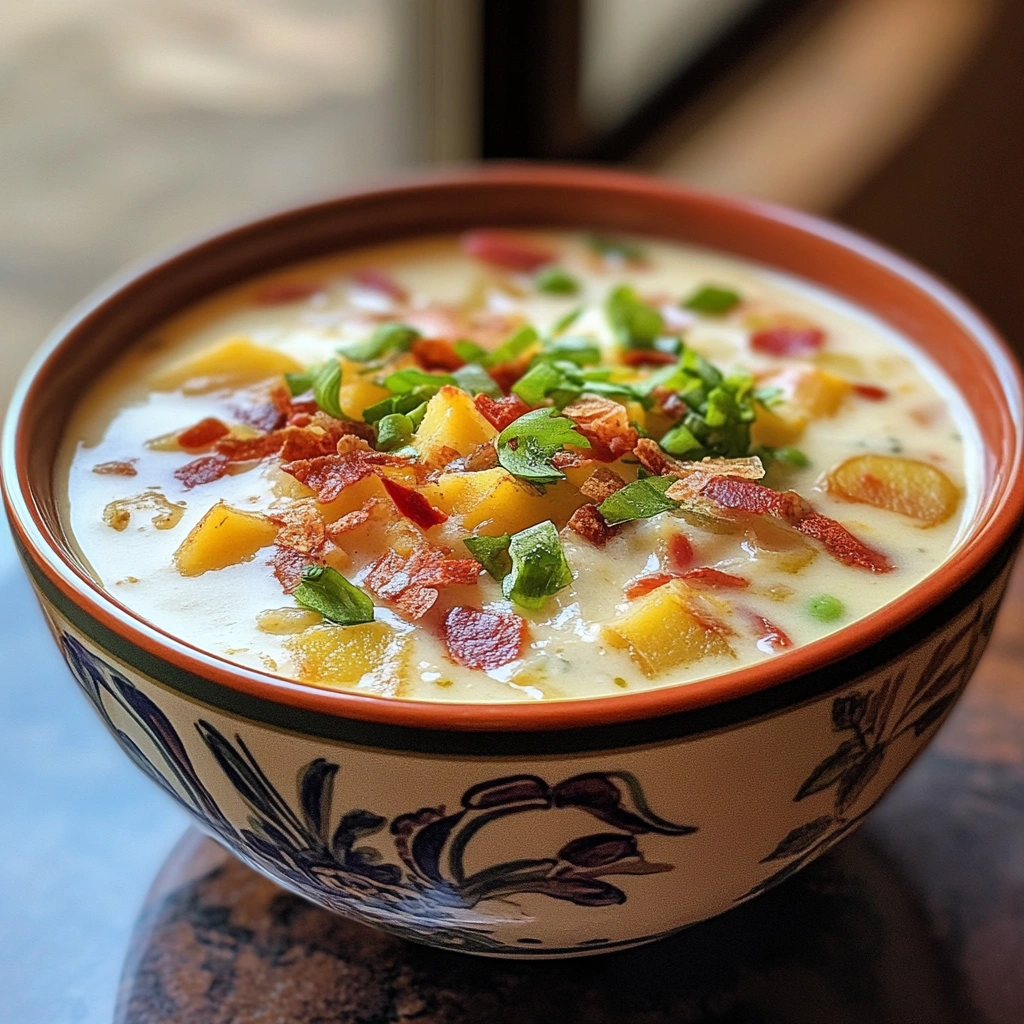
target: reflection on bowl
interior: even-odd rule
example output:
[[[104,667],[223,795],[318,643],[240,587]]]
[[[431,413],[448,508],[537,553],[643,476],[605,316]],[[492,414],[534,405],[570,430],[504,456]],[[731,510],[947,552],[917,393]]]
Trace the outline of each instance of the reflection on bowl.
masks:
[[[150,266],[99,296],[61,328],[22,383],[7,424],[3,461],[5,498],[22,557],[74,676],[129,756],[244,861],[324,907],[420,941],[469,952],[518,957],[570,956],[636,945],[721,912],[789,876],[855,828],[931,736],[958,697],[988,640],[1017,545],[1024,496],[1020,375],[988,326],[942,285],[868,242],[802,215],[679,190],[648,179],[599,172],[519,167],[456,175],[297,209],[228,231]],[[229,663],[183,644],[128,612],[89,578],[58,527],[50,470],[74,383],[89,378],[144,330],[207,294],[277,266],[374,241],[485,224],[603,227],[691,242],[768,263],[829,288],[887,320],[922,347],[963,390],[985,444],[985,487],[966,539],[942,567],[895,602],[832,636],[755,666],[695,683],[606,698],[521,705],[436,704],[314,689]]]

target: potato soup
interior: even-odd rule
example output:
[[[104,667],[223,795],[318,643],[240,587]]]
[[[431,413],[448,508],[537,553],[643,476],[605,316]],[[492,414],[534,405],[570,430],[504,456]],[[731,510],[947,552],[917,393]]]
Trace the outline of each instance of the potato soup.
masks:
[[[876,611],[932,572],[956,545],[976,494],[979,441],[957,392],[926,359],[885,324],[806,282],[721,254],[654,241],[539,232],[477,231],[381,247],[291,268],[203,302],[142,339],[84,395],[69,424],[58,470],[66,527],[94,578],[129,609],[164,631],[204,651],[311,685],[417,699],[507,702],[604,696],[693,680],[781,656]]]

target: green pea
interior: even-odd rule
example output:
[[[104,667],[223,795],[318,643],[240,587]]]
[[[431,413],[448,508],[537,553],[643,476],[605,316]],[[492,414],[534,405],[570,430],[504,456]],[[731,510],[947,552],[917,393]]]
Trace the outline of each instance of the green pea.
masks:
[[[823,622],[835,621],[844,615],[845,608],[841,600],[832,595],[824,594],[812,596],[809,600],[807,605],[809,613],[815,618]]]

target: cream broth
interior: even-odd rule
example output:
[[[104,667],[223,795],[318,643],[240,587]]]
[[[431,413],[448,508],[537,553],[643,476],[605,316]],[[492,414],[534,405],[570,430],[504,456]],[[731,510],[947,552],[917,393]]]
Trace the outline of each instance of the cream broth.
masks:
[[[181,640],[232,661],[317,685],[423,700],[515,701],[603,696],[698,679],[785,654],[876,611],[933,571],[955,547],[976,495],[979,446],[973,424],[953,386],[900,336],[878,320],[806,282],[713,252],[644,240],[617,247],[576,235],[531,234],[511,256],[447,237],[387,246],[296,267],[191,308],[142,340],[86,392],[71,418],[57,471],[68,532],[97,581],[133,612]],[[615,525],[606,497],[634,481],[686,410],[668,387],[651,396],[600,395],[626,413],[617,421],[630,448],[602,461],[568,442],[566,480],[539,486],[506,470],[527,441],[501,442],[465,381],[425,399],[411,419],[423,418],[375,470],[330,499],[285,469],[279,455],[231,462],[224,474],[199,484],[181,467],[218,456],[223,440],[259,438],[287,413],[301,432],[316,413],[301,372],[337,361],[336,350],[362,342],[387,322],[413,326],[419,338],[374,360],[343,359],[333,397],[353,420],[392,392],[374,382],[404,368],[436,373],[460,338],[478,347],[454,349],[478,363],[526,325],[538,336],[513,359],[488,367],[506,389],[560,337],[598,348],[608,381],[639,388],[650,374],[671,372],[680,342],[722,371],[751,373],[758,389],[750,448],[715,466],[709,487],[676,433],[660,495],[691,490],[667,511]],[[517,534],[550,519],[572,581],[545,581],[529,608],[471,560],[466,537]],[[372,623],[337,624],[297,600],[294,588],[303,562],[340,574],[373,602]],[[393,577],[420,549],[459,563],[446,583],[403,597]],[[531,402],[580,437],[587,386],[570,403],[562,391]],[[317,524],[306,540],[316,551],[282,556],[287,511],[298,503]],[[797,493],[806,501],[794,515],[753,513],[745,503],[766,490]],[[183,450],[180,433],[212,417],[231,433]],[[281,388],[281,370],[290,370],[294,404],[273,423],[270,388]],[[248,515],[186,546],[223,506]],[[383,436],[378,428],[340,439],[342,450],[370,452]],[[625,285],[626,327],[609,312],[609,294]],[[583,515],[582,532],[565,521],[582,504],[596,505],[598,525]],[[442,403],[464,444],[436,427]],[[431,512],[399,512],[411,490]],[[850,534],[869,554],[841,555]],[[483,479],[506,482],[507,492],[473,486]],[[395,430],[409,430],[405,412],[395,412]],[[512,589],[533,587],[523,569]],[[655,438],[643,443],[628,419]]]

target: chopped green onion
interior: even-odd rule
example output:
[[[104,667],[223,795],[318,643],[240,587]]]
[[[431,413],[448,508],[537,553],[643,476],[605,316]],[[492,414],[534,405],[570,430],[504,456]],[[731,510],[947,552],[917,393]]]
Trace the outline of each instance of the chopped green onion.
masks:
[[[650,518],[663,512],[671,511],[679,507],[679,503],[666,496],[665,492],[677,479],[671,476],[657,477],[648,476],[630,483],[612,494],[599,505],[598,509],[606,523],[610,526],[638,519]]]
[[[285,373],[284,377],[292,398],[312,390],[315,373],[311,370],[309,371],[294,373]]]
[[[410,416],[398,413],[392,413],[382,417],[377,424],[377,448],[382,451],[391,451],[409,444],[415,430],[415,426]]]
[[[785,446],[771,449],[769,454],[773,458],[793,468],[800,469],[806,468],[810,466],[810,459],[802,450],[792,447]]]
[[[573,577],[554,524],[548,520],[511,536],[508,551],[512,568],[502,581],[503,594],[519,606],[535,610],[541,608],[549,597],[571,584]]]
[[[594,339],[583,336],[566,336],[559,338],[554,338],[545,345],[541,352],[534,357],[534,362],[541,360],[566,360],[581,366],[595,365],[601,362],[602,355],[600,347]]]
[[[334,569],[326,566],[310,565],[302,571],[301,580],[293,595],[297,603],[301,606],[320,613],[323,617],[341,625],[352,625],[371,622],[375,616],[373,602],[366,594]]]
[[[815,618],[823,622],[832,622],[843,616],[845,612],[845,606],[841,600],[832,595],[825,594],[813,596],[809,599],[807,605],[808,612]]]
[[[411,366],[397,371],[388,375],[383,382],[385,388],[395,394],[406,394],[422,388],[428,389],[433,388],[435,392],[445,385],[454,385],[456,382],[454,377],[448,374],[433,374]]]
[[[541,270],[535,279],[535,283],[538,290],[549,294],[566,295],[575,294],[579,289],[578,281],[562,268],[551,266]]]
[[[552,337],[559,335],[570,327],[580,316],[584,310],[584,306],[580,305],[571,310],[558,319],[552,326],[550,332]]]
[[[677,458],[682,458],[688,453],[701,450],[703,446],[685,425],[681,423],[673,427],[664,435],[659,443],[665,452]]]
[[[475,560],[476,559],[492,578],[501,583],[511,570],[511,560],[508,553],[511,537],[509,533],[496,537],[489,537],[483,536],[466,538],[463,542]]]
[[[312,381],[312,389],[315,401],[321,410],[338,419],[347,419],[340,405],[340,389],[342,377],[342,371],[340,363],[335,359],[330,359],[315,374]]]
[[[495,381],[479,363],[472,362],[452,372],[452,376],[456,385],[471,395],[484,394],[496,399],[502,397],[502,390]]]
[[[606,299],[605,310],[608,321],[620,345],[627,349],[648,349],[653,347],[655,342],[664,332],[664,323],[660,313],[652,307],[642,302],[632,288],[626,285],[620,285],[612,290]]]
[[[704,315],[717,316],[722,316],[728,313],[740,303],[742,297],[735,291],[728,288],[711,285],[707,285],[700,288],[682,303],[685,308]]]
[[[370,362],[400,351],[408,351],[421,335],[417,330],[407,325],[396,323],[386,323],[377,327],[369,337],[363,341],[346,343],[338,348],[338,353],[348,360],[356,362]]]

